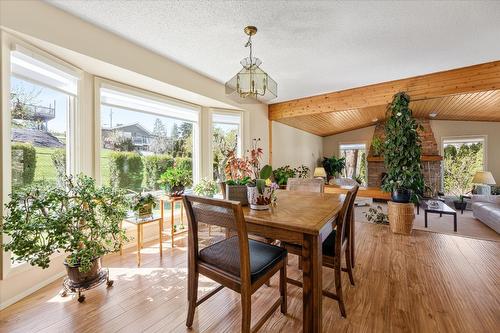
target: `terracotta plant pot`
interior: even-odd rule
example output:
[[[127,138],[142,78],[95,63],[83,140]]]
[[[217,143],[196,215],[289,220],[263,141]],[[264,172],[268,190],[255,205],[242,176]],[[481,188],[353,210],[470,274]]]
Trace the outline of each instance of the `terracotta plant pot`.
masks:
[[[226,183],[226,195],[227,200],[238,201],[240,202],[242,206],[244,206],[248,205],[247,189],[247,185],[227,185]]]
[[[101,258],[96,258],[93,262],[92,266],[90,270],[86,272],[79,272],[79,265],[70,266],[65,260],[63,265],[65,265],[68,277],[74,285],[81,285],[86,283],[97,279],[99,275],[101,268]]]

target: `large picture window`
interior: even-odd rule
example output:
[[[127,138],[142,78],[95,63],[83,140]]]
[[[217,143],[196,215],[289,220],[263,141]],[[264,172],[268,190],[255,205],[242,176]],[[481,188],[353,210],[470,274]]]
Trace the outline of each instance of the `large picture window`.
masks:
[[[446,195],[462,195],[471,191],[473,186],[472,181],[473,177],[477,171],[483,170],[485,166],[485,137],[465,137],[461,138],[446,138],[442,140],[443,150],[443,188]]]
[[[162,174],[169,169],[177,168],[189,171],[192,184],[193,180],[193,163],[197,150],[195,146],[195,134],[197,130],[198,113],[194,107],[176,105],[127,92],[102,87],[100,91],[101,101],[100,113],[101,117],[101,128],[100,175],[102,184],[110,185],[137,192],[144,191],[154,191],[160,189],[159,181]]]
[[[34,183],[42,183],[57,184],[66,174],[70,167],[72,149],[70,137],[71,124],[70,119],[74,112],[74,102],[77,92],[78,78],[61,69],[59,65],[27,51],[15,50],[11,52],[10,105],[11,133],[11,185],[12,191],[25,187]]]
[[[367,179],[367,171],[366,150],[366,146],[363,142],[358,144],[340,144],[339,148],[340,156],[345,158],[346,163],[343,172],[343,176],[349,178],[356,179],[361,185],[366,185]]]
[[[228,154],[233,153],[239,157],[241,153],[241,114],[236,112],[214,112],[212,116],[212,161],[213,179],[217,181],[224,181],[224,169],[227,159]]]

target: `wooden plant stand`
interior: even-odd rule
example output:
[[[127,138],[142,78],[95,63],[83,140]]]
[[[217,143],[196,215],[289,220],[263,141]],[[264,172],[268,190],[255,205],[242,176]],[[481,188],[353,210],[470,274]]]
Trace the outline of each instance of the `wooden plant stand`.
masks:
[[[413,203],[397,203],[389,200],[388,205],[388,215],[390,227],[392,232],[397,234],[410,235],[411,233],[415,216]]]
[[[167,202],[171,205],[170,218],[170,228],[169,235],[171,239],[171,246],[173,249],[175,245],[174,240],[176,235],[184,233],[188,231],[187,227],[184,223],[183,219],[184,211],[184,207],[183,200],[182,196],[176,197],[165,196],[160,198],[160,207],[161,217],[165,222],[164,215],[164,203]],[[184,228],[180,230],[175,230],[175,220],[174,216],[175,208],[175,203],[180,201],[180,223]]]

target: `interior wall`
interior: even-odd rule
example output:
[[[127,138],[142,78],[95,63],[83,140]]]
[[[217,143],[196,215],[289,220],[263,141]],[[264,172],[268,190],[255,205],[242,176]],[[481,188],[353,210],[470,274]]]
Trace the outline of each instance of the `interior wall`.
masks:
[[[498,185],[500,182],[500,150],[498,146],[500,142],[500,122],[486,122],[464,121],[431,120],[430,123],[434,136],[439,147],[441,147],[443,137],[464,136],[474,136],[483,135],[487,136],[487,149],[486,153],[487,165],[487,170],[491,171]],[[361,142],[367,142],[367,148],[371,141],[376,126],[368,127],[339,134],[326,137],[323,138],[323,152],[325,156],[338,155],[338,148],[340,143]]]
[[[338,134],[326,137],[323,138],[323,155],[329,157],[334,155],[338,157],[339,155],[339,146],[342,142],[342,144],[356,143],[365,142],[368,149],[375,130],[375,126],[372,126],[364,128]]]
[[[272,123],[272,160],[273,168],[289,165],[292,167],[297,167],[303,164],[309,167],[312,172],[317,165],[318,161],[323,155],[323,138],[301,130],[296,129],[284,124],[274,121]]]
[[[487,136],[486,161],[487,165],[486,170],[491,171],[497,183],[500,184],[500,122],[485,122],[463,121],[455,121],[431,120],[431,127],[434,133],[435,138],[439,146],[441,146],[443,137],[464,136],[472,136],[483,135]]]

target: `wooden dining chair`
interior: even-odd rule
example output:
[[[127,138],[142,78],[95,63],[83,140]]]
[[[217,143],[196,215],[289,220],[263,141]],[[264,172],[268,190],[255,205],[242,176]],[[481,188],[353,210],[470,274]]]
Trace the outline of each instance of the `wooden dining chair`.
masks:
[[[309,192],[324,193],[324,180],[319,178],[310,179],[292,178],[288,178],[287,183],[287,190],[294,191],[305,192]],[[302,270],[302,258],[299,254],[298,261],[298,268]]]
[[[188,240],[188,297],[189,305],[186,323],[187,328],[192,326],[196,307],[225,287],[241,294],[242,317],[241,332],[247,333],[257,331],[280,305],[282,314],[287,313],[287,299],[286,266],[287,250],[280,247],[253,240],[248,238],[242,207],[239,202],[213,199],[185,194],[183,198],[187,213],[189,223]],[[257,290],[278,271],[280,271],[280,280],[279,285],[280,297],[255,325],[251,329],[251,296]],[[200,249],[199,245],[198,228],[199,223],[214,225],[232,230],[237,234]],[[199,273],[221,284],[212,291],[198,299],[198,285]]]
[[[324,180],[318,178],[310,179],[292,178],[288,178],[287,183],[287,190],[296,191],[310,192],[314,192],[323,193],[324,191]]]
[[[359,186],[356,185],[347,191],[342,207],[336,219],[336,227],[322,243],[322,250],[323,254],[322,259],[323,266],[334,269],[335,286],[336,292],[334,293],[323,289],[323,295],[334,299],[338,301],[340,311],[342,316],[346,318],[346,312],[342,290],[341,277],[341,272],[344,271],[348,273],[350,284],[355,285],[354,277],[352,269],[351,256],[351,248],[349,239],[351,234],[351,229],[353,225],[352,213],[354,208],[354,203]],[[302,246],[288,243],[281,243],[289,252],[300,256],[302,253]],[[297,286],[302,287],[302,282],[287,277],[288,282]],[[346,268],[342,267],[342,257],[344,256],[346,263]]]

